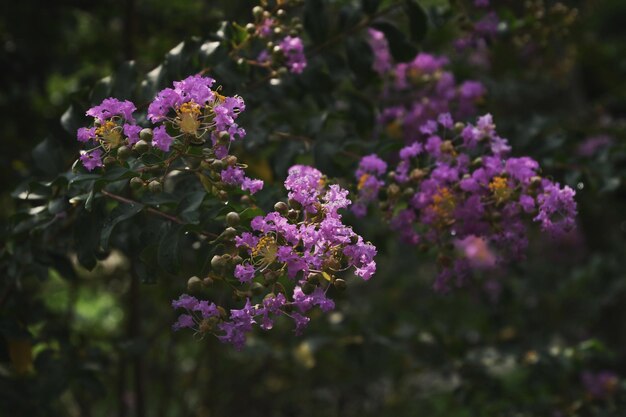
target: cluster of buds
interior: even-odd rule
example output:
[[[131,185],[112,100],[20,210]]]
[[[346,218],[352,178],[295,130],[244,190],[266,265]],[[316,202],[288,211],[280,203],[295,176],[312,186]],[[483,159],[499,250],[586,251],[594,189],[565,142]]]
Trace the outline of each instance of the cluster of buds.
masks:
[[[159,92],[148,108],[148,118],[154,125],[150,128],[143,128],[135,124],[133,113],[136,109],[133,103],[112,98],[105,99],[101,104],[88,110],[87,115],[94,118],[94,127],[79,129],[77,135],[79,141],[93,144],[89,150],[83,151],[80,159],[88,171],[112,163],[126,164],[140,175],[130,180],[133,188],[148,186],[151,191],[160,191],[165,175],[180,164],[199,173],[206,189],[226,198],[224,189],[235,186],[254,194],[263,187],[263,182],[246,177],[243,170],[246,166],[237,162],[237,158],[229,153],[232,142],[245,136],[246,132],[236,122],[238,115],[245,110],[245,103],[240,96],[224,96],[211,88],[215,82],[213,78],[196,75],[174,83],[172,88],[166,88]],[[155,171],[160,171],[160,178],[154,176]],[[150,152],[151,158],[141,157]]]
[[[272,329],[275,316],[283,315],[294,320],[297,333],[301,332],[310,320],[306,314],[317,305],[323,311],[334,309],[334,302],[326,296],[330,289],[342,290],[346,288],[346,276],[351,272],[367,281],[374,273],[376,268],[374,258],[377,249],[343,223],[339,211],[348,207],[351,203],[347,198],[348,192],[335,184],[329,184],[320,171],[308,166],[295,165],[291,168],[284,184],[288,192],[289,201],[276,203],[273,212],[252,219],[247,231],[241,231],[240,218],[236,213],[227,214],[227,220],[230,226],[223,235],[226,241],[223,254],[214,256],[211,262],[210,281],[225,281],[237,299],[246,300],[243,309],[232,309],[229,314],[213,305],[185,295],[173,303],[174,308],[183,308],[187,310],[174,325],[174,329],[191,328],[202,334],[209,333],[240,348],[245,342],[247,333],[257,324],[264,330]]]
[[[308,64],[304,52],[304,46],[300,35],[304,29],[299,17],[289,17],[286,7],[300,5],[300,1],[280,1],[273,5],[255,6],[252,11],[255,23],[248,23],[245,27],[248,36],[243,44],[247,44],[254,40],[260,45],[261,51],[255,48],[256,58],[248,60],[248,63],[263,67],[268,68],[275,77],[288,71],[295,74],[301,74]]]
[[[391,227],[407,243],[424,247],[436,247],[439,255],[438,262],[441,272],[435,283],[436,290],[447,291],[456,277],[458,286],[462,284],[473,266],[468,257],[467,245],[471,245],[475,249],[483,246],[482,253],[490,254],[497,251],[497,261],[522,258],[527,245],[525,218],[529,217],[540,224],[543,231],[556,236],[569,232],[575,226],[576,206],[573,190],[541,177],[538,163],[529,157],[511,157],[508,142],[497,134],[491,115],[480,116],[475,125],[454,122],[448,112],[420,126],[420,139],[403,148],[394,156],[395,168],[388,171],[388,164],[376,155],[370,155],[362,159],[357,170],[358,194],[355,210],[356,215],[364,215],[368,203],[377,201]]]
[[[386,133],[391,137],[404,138],[408,143],[419,139],[419,129],[426,121],[436,118],[438,114],[449,112],[456,118],[462,119],[476,113],[476,106],[482,99],[486,91],[481,82],[469,80],[457,84],[453,74],[445,68],[449,59],[421,52],[410,62],[397,64],[393,63],[387,42],[382,32],[370,28],[369,39],[374,55],[373,67],[385,81],[381,98],[382,107],[380,111],[379,123],[386,128]]]

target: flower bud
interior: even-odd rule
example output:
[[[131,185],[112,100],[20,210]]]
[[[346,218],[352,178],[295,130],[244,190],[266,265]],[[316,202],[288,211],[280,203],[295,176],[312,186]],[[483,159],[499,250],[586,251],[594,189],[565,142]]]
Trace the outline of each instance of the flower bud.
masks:
[[[274,43],[272,42],[268,42],[266,45],[266,49],[271,51],[273,49],[274,45]]]
[[[108,156],[104,158],[103,162],[105,166],[110,166],[116,163],[117,161],[118,160],[114,157],[112,156]]]
[[[275,27],[273,31],[275,35],[281,35],[283,31],[281,27]]]
[[[456,122],[454,125],[454,131],[457,133],[461,133],[465,127],[465,124],[461,122]]]
[[[317,284],[322,282],[323,278],[322,274],[318,273],[310,273],[307,278],[307,281],[313,284]]]
[[[123,161],[127,160],[130,156],[131,154],[131,150],[126,146],[120,146],[122,147],[118,148],[117,155],[118,159],[122,161]]]
[[[302,205],[297,201],[293,199],[289,199],[288,202],[289,208],[290,206],[293,210],[294,209],[298,210],[302,208]]]
[[[386,192],[387,192],[388,197],[392,199],[397,197],[400,193],[400,187],[396,184],[390,184],[387,188]]]
[[[477,157],[472,161],[471,166],[474,167],[481,166],[483,161],[481,157]]]
[[[220,200],[223,201],[228,201],[228,193],[226,191],[222,190],[220,191],[219,191],[217,195]]]
[[[278,45],[277,45],[273,47],[271,52],[273,56],[278,56],[282,54],[282,48]]]
[[[283,202],[277,202],[274,206],[274,210],[284,215],[285,214],[287,213],[289,209],[287,204]]]
[[[226,165],[233,166],[237,163],[237,157],[233,155],[229,155],[222,159],[222,162],[226,164]]]
[[[234,264],[239,264],[243,262],[243,258],[241,256],[237,255],[232,258],[233,265]]]
[[[306,295],[309,295],[315,290],[316,286],[308,282],[305,282],[301,287],[302,292]]]
[[[236,229],[232,227],[228,227],[222,232],[221,236],[223,239],[230,240],[234,239],[237,234],[237,230]]]
[[[255,24],[249,23],[245,26],[246,31],[250,34],[253,34],[256,30]]]
[[[214,255],[211,260],[211,267],[214,269],[220,269],[224,267],[226,262],[222,258],[220,255]]]
[[[421,180],[426,176],[426,172],[418,168],[414,168],[410,173],[410,180],[415,183],[420,181]]]
[[[345,280],[341,279],[335,279],[333,282],[333,286],[334,284],[335,288],[341,291],[345,290],[347,288],[347,284]]]
[[[440,148],[441,152],[451,154],[454,152],[454,146],[450,140],[445,140],[447,141],[442,142],[440,146]]]
[[[218,135],[218,141],[219,143],[224,145],[229,143],[230,141],[230,134],[226,131],[221,131]]]
[[[134,150],[136,150],[139,154],[143,154],[147,152],[150,148],[149,144],[145,141],[143,140],[139,140],[134,146]]]
[[[131,177],[130,184],[131,188],[135,190],[141,189],[145,184],[143,180],[139,177],[133,177],[132,179]]]
[[[403,193],[405,197],[412,197],[415,193],[415,189],[411,187],[407,188],[406,188]]]
[[[276,12],[276,16],[279,17],[284,17],[286,15],[286,11],[283,9],[278,9]]]
[[[206,287],[211,286],[213,283],[214,282],[212,278],[211,277],[207,277],[202,280],[202,285]]]
[[[221,171],[224,167],[224,163],[222,160],[216,159],[211,164],[211,169],[215,170],[216,171]]]
[[[141,130],[139,134],[140,139],[146,142],[147,142],[151,141],[153,137],[153,133],[152,129],[148,128],[145,128]]]
[[[263,285],[261,283],[257,282],[253,282],[250,288],[253,294],[258,295],[262,293],[264,289]]]
[[[226,216],[226,221],[229,226],[237,226],[240,222],[240,217],[238,213],[236,212],[229,212]]]
[[[299,211],[297,210],[292,210],[294,209],[290,210],[289,210],[287,214],[288,219],[292,220],[293,221],[297,220],[299,215]]]
[[[262,7],[257,5],[252,10],[253,16],[256,18],[260,18],[263,14],[264,10]]]
[[[163,187],[161,182],[157,180],[152,180],[148,185],[149,190],[153,193],[158,193],[162,192]]]
[[[202,281],[199,277],[195,276],[193,276],[188,280],[187,285],[187,287],[188,291],[193,293],[196,292],[200,291],[202,288]]]

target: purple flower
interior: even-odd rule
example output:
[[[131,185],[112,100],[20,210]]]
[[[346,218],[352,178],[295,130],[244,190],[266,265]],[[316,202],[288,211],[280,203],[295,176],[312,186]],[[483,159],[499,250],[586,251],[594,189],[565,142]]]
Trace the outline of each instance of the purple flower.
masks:
[[[552,183],[546,181],[543,187],[543,192],[537,198],[539,213],[533,220],[541,223],[542,230],[550,233],[556,236],[560,236],[568,232],[574,228],[577,211],[576,203],[574,199],[575,191],[567,186],[560,188],[559,184]]]
[[[124,120],[135,123],[132,114],[136,109],[135,105],[128,100],[120,101],[114,98],[106,98],[100,105],[90,108],[86,113],[86,115],[96,118],[101,122],[116,116],[121,116]]]
[[[588,396],[594,399],[607,399],[614,395],[617,390],[619,383],[619,378],[615,372],[605,370],[598,372],[584,371],[581,375],[581,380]]]
[[[288,175],[284,183],[285,188],[289,191],[288,197],[300,203],[308,212],[313,213],[317,212],[315,205],[318,201],[318,199],[322,185],[322,176],[321,172],[314,168],[308,166],[298,165],[293,165],[288,171]]]
[[[162,125],[157,127],[153,130],[153,134],[152,145],[157,148],[165,152],[168,152],[173,141],[173,139],[167,132],[165,126]]]
[[[78,129],[77,134],[77,140],[84,143],[87,142],[91,139],[96,139],[95,128],[96,127],[88,128],[83,127]]]
[[[389,50],[388,43],[383,33],[383,32],[370,28],[368,30],[369,38],[368,40],[374,55],[373,70],[382,75],[392,69],[392,58]]]
[[[254,266],[247,264],[239,264],[235,266],[234,276],[242,283],[247,283],[251,282],[255,275],[256,271]]]
[[[80,159],[85,168],[90,171],[98,167],[102,167],[103,163],[101,158],[102,156],[102,151],[99,149],[95,149],[91,151],[81,151]]]
[[[123,128],[124,132],[124,134],[128,137],[128,141],[129,145],[133,145],[140,140],[139,135],[139,134],[143,127],[136,125],[125,124]]]
[[[192,316],[188,314],[183,314],[179,316],[177,321],[175,322],[173,326],[173,330],[176,331],[180,330],[184,328],[192,328],[196,325]]]
[[[279,45],[285,56],[287,65],[291,73],[299,74],[303,72],[307,65],[306,58],[304,54],[304,48],[302,40],[298,37],[287,36],[281,41]]]
[[[182,294],[178,300],[172,300],[172,306],[174,309],[178,309],[182,308],[190,311],[194,309],[198,304],[199,300],[194,297],[187,294]]]

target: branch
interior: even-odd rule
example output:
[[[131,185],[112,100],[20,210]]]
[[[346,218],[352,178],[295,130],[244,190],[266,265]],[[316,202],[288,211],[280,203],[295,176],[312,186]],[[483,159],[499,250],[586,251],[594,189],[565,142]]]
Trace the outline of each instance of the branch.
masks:
[[[183,225],[187,224],[186,222],[179,218],[159,210],[152,207],[147,207],[146,211],[152,214],[166,219],[172,222]],[[136,201],[110,192],[105,190],[100,190],[101,194],[112,199],[125,204],[143,204]],[[214,239],[218,237],[218,235],[209,232],[201,231],[199,234],[206,237]]]

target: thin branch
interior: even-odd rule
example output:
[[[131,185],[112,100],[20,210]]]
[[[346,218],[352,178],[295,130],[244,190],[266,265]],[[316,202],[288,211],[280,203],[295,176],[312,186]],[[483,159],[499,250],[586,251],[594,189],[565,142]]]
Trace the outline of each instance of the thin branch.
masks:
[[[187,224],[186,222],[179,218],[159,210],[152,207],[147,207],[146,211],[154,215],[159,216],[168,220],[175,223],[183,225]],[[143,204],[139,202],[104,190],[99,191],[105,196],[122,203],[127,204]],[[218,235],[210,232],[200,231],[199,234],[206,237],[216,239]]]

